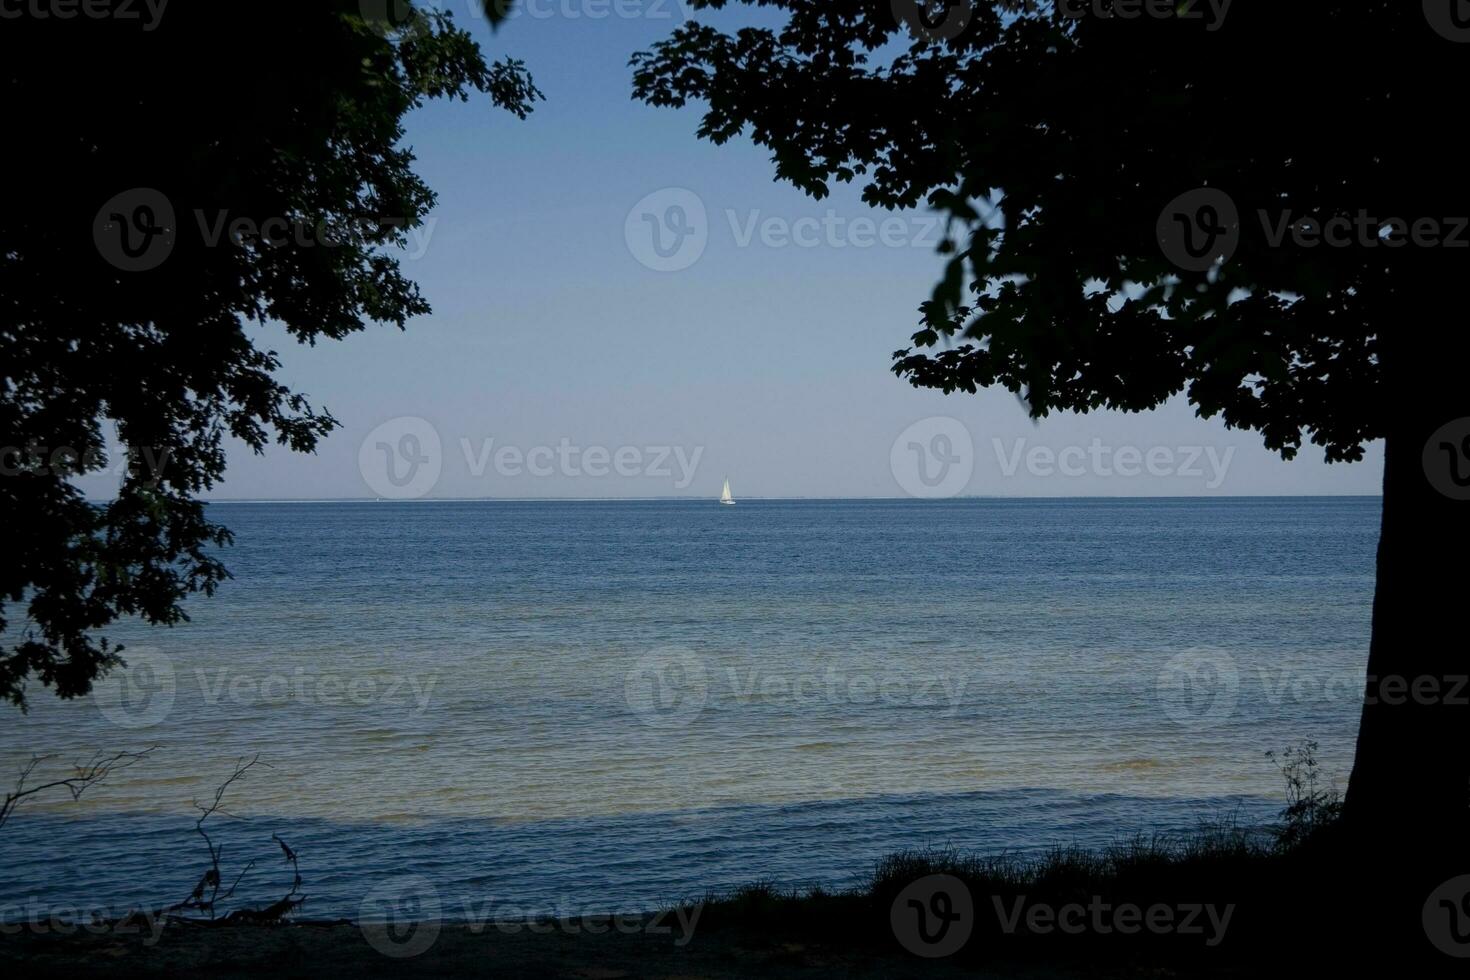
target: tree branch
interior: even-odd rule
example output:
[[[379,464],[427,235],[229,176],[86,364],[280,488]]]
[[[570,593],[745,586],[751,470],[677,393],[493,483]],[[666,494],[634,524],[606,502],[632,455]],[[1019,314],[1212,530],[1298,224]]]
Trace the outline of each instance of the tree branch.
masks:
[[[24,785],[41,764],[55,756],[47,755],[34,755],[21,771],[11,792],[6,793],[4,800],[0,805],[0,827],[3,827],[22,799],[56,788],[65,788],[76,801],[90,788],[103,781],[112,773],[140,762],[157,749],[156,745],[139,752],[124,751],[105,756],[98,752],[86,762],[74,763],[72,776],[28,788]]]

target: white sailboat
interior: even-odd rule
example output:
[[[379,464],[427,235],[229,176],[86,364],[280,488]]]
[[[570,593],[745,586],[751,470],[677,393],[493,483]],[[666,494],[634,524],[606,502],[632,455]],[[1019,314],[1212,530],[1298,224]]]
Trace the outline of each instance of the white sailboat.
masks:
[[[728,478],[725,478],[723,488],[719,502],[723,505],[734,505],[735,502],[731,494],[730,484]]]

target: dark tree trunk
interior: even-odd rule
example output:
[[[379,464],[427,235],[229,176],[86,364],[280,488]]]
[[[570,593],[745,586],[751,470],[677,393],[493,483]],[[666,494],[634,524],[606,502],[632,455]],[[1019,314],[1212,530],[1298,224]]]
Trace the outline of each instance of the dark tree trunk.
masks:
[[[1380,937],[1385,930],[1423,948],[1428,944],[1421,918],[1424,902],[1439,883],[1470,872],[1466,838],[1470,828],[1470,601],[1470,488],[1457,486],[1456,480],[1470,480],[1470,330],[1457,322],[1443,333],[1427,324],[1461,320],[1448,309],[1425,311],[1419,324],[1404,316],[1395,336],[1383,336],[1384,414],[1387,420],[1383,510],[1367,680],[1355,761],[1347,792],[1344,829],[1351,846],[1352,873],[1370,896]],[[1445,433],[1445,425],[1465,420]]]
[[[1422,426],[1390,434],[1387,440],[1382,522],[1367,681],[1356,756],[1347,798],[1349,819],[1383,825],[1465,830],[1470,794],[1470,590],[1470,504],[1442,497],[1425,479],[1422,448],[1438,427],[1428,418]],[[1461,472],[1470,473],[1470,457],[1464,457]],[[1470,419],[1470,404],[1460,417]]]

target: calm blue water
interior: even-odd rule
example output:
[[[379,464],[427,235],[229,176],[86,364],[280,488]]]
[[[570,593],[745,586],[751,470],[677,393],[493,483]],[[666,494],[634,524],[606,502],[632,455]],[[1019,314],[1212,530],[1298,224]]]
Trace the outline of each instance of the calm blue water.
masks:
[[[0,771],[15,771],[33,751],[61,753],[39,776],[94,750],[160,746],[152,756],[81,799],[30,800],[0,835],[0,915],[28,906],[111,908],[182,898],[203,870],[190,800],[210,794],[242,755],[268,762],[233,787],[215,837],[225,842],[226,871],[259,857],[241,892],[277,896],[286,877],[269,837],[278,832],[300,850],[310,916],[357,916],[365,896],[411,874],[433,882],[446,916],[489,906],[514,912],[631,910],[760,878],[793,884],[851,884],[882,854],[913,845],[1020,851],[1061,843],[1097,845],[1139,832],[1178,832],[1230,813],[1251,824],[1275,813],[1281,781],[1263,753],[1311,736],[1339,778],[1349,765],[1368,633],[1379,501],[1375,498],[1189,500],[770,502],[643,502],[219,504],[211,512],[238,534],[227,560],[236,577],[213,599],[191,603],[192,623],[170,630],[118,629],[136,666],[84,701],[62,704],[36,691],[30,715],[0,714]]]

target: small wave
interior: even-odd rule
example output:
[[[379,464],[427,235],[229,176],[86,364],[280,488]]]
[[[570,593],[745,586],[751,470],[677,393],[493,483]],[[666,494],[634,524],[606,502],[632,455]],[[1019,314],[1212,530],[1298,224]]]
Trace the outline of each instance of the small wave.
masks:
[[[1165,763],[1153,758],[1139,758],[1104,764],[1098,768],[1103,772],[1135,772],[1155,770],[1160,770],[1166,768]]]

